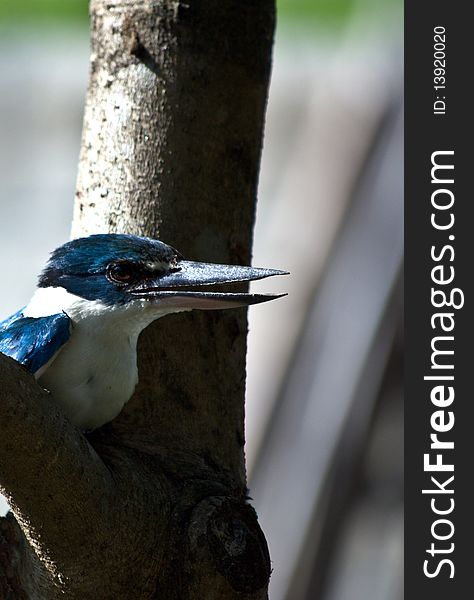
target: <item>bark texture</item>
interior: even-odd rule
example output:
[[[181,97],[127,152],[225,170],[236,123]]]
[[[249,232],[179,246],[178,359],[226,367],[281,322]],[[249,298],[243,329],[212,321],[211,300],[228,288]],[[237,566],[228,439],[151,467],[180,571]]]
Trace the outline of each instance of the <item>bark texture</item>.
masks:
[[[244,418],[246,315],[242,309],[204,313],[197,312],[163,318],[143,332],[139,345],[139,384],[133,398],[114,421],[85,438],[51,404],[47,395],[20,366],[0,354],[0,484],[9,499],[16,521],[11,515],[0,523],[0,598],[40,598],[201,600],[266,599],[270,565],[266,543],[252,508],[247,504],[244,453]],[[264,114],[269,81],[274,18],[274,0],[187,0],[91,0],[91,65],[73,225],[73,236],[102,232],[126,232],[158,238],[178,248],[188,259],[249,265]]]

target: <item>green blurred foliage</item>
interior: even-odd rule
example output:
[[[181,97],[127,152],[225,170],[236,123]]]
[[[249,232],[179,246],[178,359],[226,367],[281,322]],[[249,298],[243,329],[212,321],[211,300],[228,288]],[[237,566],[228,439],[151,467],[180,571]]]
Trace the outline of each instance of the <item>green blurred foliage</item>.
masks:
[[[321,24],[337,24],[345,20],[350,14],[355,3],[354,0],[277,0],[278,17],[282,20],[298,21],[302,21],[306,22],[311,21]]]
[[[67,20],[71,22],[75,22],[87,24],[88,18],[88,0],[0,0],[0,22],[14,22],[19,25],[24,22],[30,23],[35,22],[40,25],[58,21],[62,21]]]
[[[19,23],[25,20],[30,22],[45,23],[59,21],[87,22],[88,16],[88,0],[0,0],[0,21],[13,21]],[[350,12],[355,0],[277,0],[279,18],[283,20],[313,20],[320,23],[335,23],[343,21]]]

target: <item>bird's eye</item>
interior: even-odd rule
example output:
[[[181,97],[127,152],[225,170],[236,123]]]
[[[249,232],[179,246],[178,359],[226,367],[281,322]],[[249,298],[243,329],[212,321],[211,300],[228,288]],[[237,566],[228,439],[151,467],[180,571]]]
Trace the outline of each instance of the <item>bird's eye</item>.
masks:
[[[116,283],[120,283],[124,284],[132,282],[134,279],[134,270],[133,265],[127,262],[121,262],[119,263],[115,263],[108,265],[106,275],[109,280]]]

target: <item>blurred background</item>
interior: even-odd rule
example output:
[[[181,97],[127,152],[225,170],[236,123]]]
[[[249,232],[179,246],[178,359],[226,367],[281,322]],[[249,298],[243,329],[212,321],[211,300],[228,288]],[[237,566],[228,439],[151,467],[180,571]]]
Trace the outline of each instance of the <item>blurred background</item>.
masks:
[[[290,296],[263,309],[251,309],[247,385],[247,452],[250,492],[268,541],[272,559],[271,600],[401,600],[403,596],[403,532],[402,269],[403,234],[402,99],[403,71],[402,0],[277,0],[279,15],[260,184],[253,264],[288,269],[293,275],[284,282]],[[69,238],[89,55],[87,0],[0,0],[0,265],[2,272],[0,320],[27,302],[49,251]]]

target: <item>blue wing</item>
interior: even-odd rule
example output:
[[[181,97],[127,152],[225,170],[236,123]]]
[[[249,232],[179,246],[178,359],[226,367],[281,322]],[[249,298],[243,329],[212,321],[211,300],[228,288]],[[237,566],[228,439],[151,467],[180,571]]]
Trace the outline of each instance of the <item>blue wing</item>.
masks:
[[[25,366],[30,372],[35,373],[49,362],[60,348],[66,343],[70,336],[71,330],[71,322],[68,316],[63,313],[38,318],[26,317],[20,311],[0,323],[0,352],[11,357]]]

